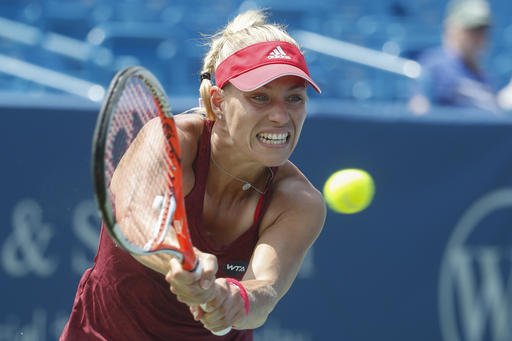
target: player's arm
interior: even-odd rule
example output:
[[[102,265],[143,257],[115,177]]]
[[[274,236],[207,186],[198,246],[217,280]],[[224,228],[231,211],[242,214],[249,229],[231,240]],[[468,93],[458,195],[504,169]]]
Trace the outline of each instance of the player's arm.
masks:
[[[151,154],[151,148],[159,148],[155,144],[154,140],[147,137],[162,134],[159,119],[154,119],[146,124],[141,130],[121,160],[113,175],[111,183],[111,189],[115,198],[116,216],[120,224],[133,224],[132,220],[140,220],[145,219],[137,214],[137,210],[133,210],[134,204],[128,202],[132,196],[129,191],[136,190],[129,183],[135,176],[139,178],[147,178],[148,183],[155,180],[151,178],[155,175],[144,171],[147,169],[154,169],[154,167],[149,167],[141,169],[133,170],[132,165],[150,162],[155,162],[153,158],[147,158],[146,156]],[[195,153],[194,147],[198,143],[193,141],[197,134],[197,123],[194,125],[189,118],[185,120],[179,117],[182,115],[176,115],[175,119],[179,138],[182,149],[182,161],[185,166],[190,154]],[[137,260],[144,265],[152,269],[165,275],[169,269],[169,262],[172,256],[168,254],[160,253],[149,255],[131,255]],[[167,165],[162,161],[160,166],[162,167],[161,174],[165,174]],[[165,147],[162,139],[161,144],[161,149]],[[185,173],[184,180],[190,178]],[[184,187],[184,192],[188,193],[187,187]],[[143,202],[152,202],[150,198]],[[146,209],[141,209],[140,212],[146,211]],[[126,209],[132,206],[131,210]]]
[[[246,318],[237,323],[237,327],[243,329],[259,327],[263,324],[280,299],[286,294],[296,277],[305,256],[310,247],[317,237],[323,227],[325,219],[325,205],[319,192],[305,189],[302,194],[294,192],[294,199],[288,199],[296,206],[284,213],[275,224],[266,229],[261,236],[254,253],[247,273],[242,282],[248,292],[251,305],[250,315]],[[298,204],[296,197],[303,198]]]
[[[227,286],[227,297],[219,296],[208,304],[214,308],[222,302],[218,311],[199,316],[207,328],[214,326],[219,327],[216,323],[220,320],[229,318],[235,314],[233,325],[235,329],[253,329],[262,325],[276,305],[289,289],[296,277],[306,253],[320,232],[324,224],[326,211],[321,194],[308,183],[297,184],[296,181],[291,181],[273,195],[271,206],[278,207],[267,213],[263,222],[267,224],[261,234],[247,271],[241,283],[246,289],[250,305],[250,310],[247,317],[244,313],[239,290],[236,286],[225,284],[225,280],[220,278],[215,281],[217,285],[224,288]],[[281,202],[287,203],[284,205],[277,204]]]

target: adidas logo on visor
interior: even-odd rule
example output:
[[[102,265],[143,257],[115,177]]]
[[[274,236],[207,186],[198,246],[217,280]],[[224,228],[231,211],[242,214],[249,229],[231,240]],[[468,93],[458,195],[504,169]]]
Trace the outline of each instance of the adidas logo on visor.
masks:
[[[287,55],[281,47],[282,46],[277,46],[272,52],[271,51],[267,57],[267,59],[291,59],[291,57]]]

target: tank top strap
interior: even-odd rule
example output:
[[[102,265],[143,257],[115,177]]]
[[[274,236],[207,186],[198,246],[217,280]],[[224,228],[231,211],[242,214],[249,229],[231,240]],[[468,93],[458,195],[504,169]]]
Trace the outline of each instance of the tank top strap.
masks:
[[[206,183],[209,169],[211,145],[210,142],[211,132],[214,122],[210,120],[205,119],[204,128],[199,140],[197,153],[192,165],[195,175],[195,181],[194,186],[190,192],[185,198],[186,203],[191,202],[187,205],[187,216],[202,216],[203,205]]]
[[[215,122],[210,120],[205,119],[204,127],[203,132],[200,137],[197,154],[193,164],[193,168],[195,171],[196,176],[196,180],[203,180],[199,182],[204,186],[207,178],[209,168],[211,149],[211,136],[212,128]],[[199,173],[199,177],[197,176]]]
[[[273,181],[277,172],[279,168],[277,167],[271,167],[271,169],[273,176],[267,179],[267,180],[263,194],[260,195],[254,214],[253,219],[253,226],[259,226],[262,218],[267,208],[269,202],[272,195],[272,187]]]

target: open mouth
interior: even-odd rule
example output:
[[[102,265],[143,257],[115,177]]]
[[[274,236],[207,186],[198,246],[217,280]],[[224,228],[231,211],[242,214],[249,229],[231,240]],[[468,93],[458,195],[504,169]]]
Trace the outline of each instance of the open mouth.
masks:
[[[284,144],[287,142],[290,135],[289,133],[280,133],[276,134],[270,133],[258,133],[257,137],[262,143],[267,144],[275,145]]]

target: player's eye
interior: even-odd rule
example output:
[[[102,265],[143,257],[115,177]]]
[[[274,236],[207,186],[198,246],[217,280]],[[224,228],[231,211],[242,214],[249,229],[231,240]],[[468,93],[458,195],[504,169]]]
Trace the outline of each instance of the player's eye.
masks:
[[[256,102],[259,103],[265,103],[269,102],[270,99],[269,96],[263,93],[256,93],[252,95],[251,94],[251,99]]]
[[[287,97],[286,100],[287,102],[292,104],[303,103],[305,100],[304,96],[300,95],[298,95],[294,94]]]

